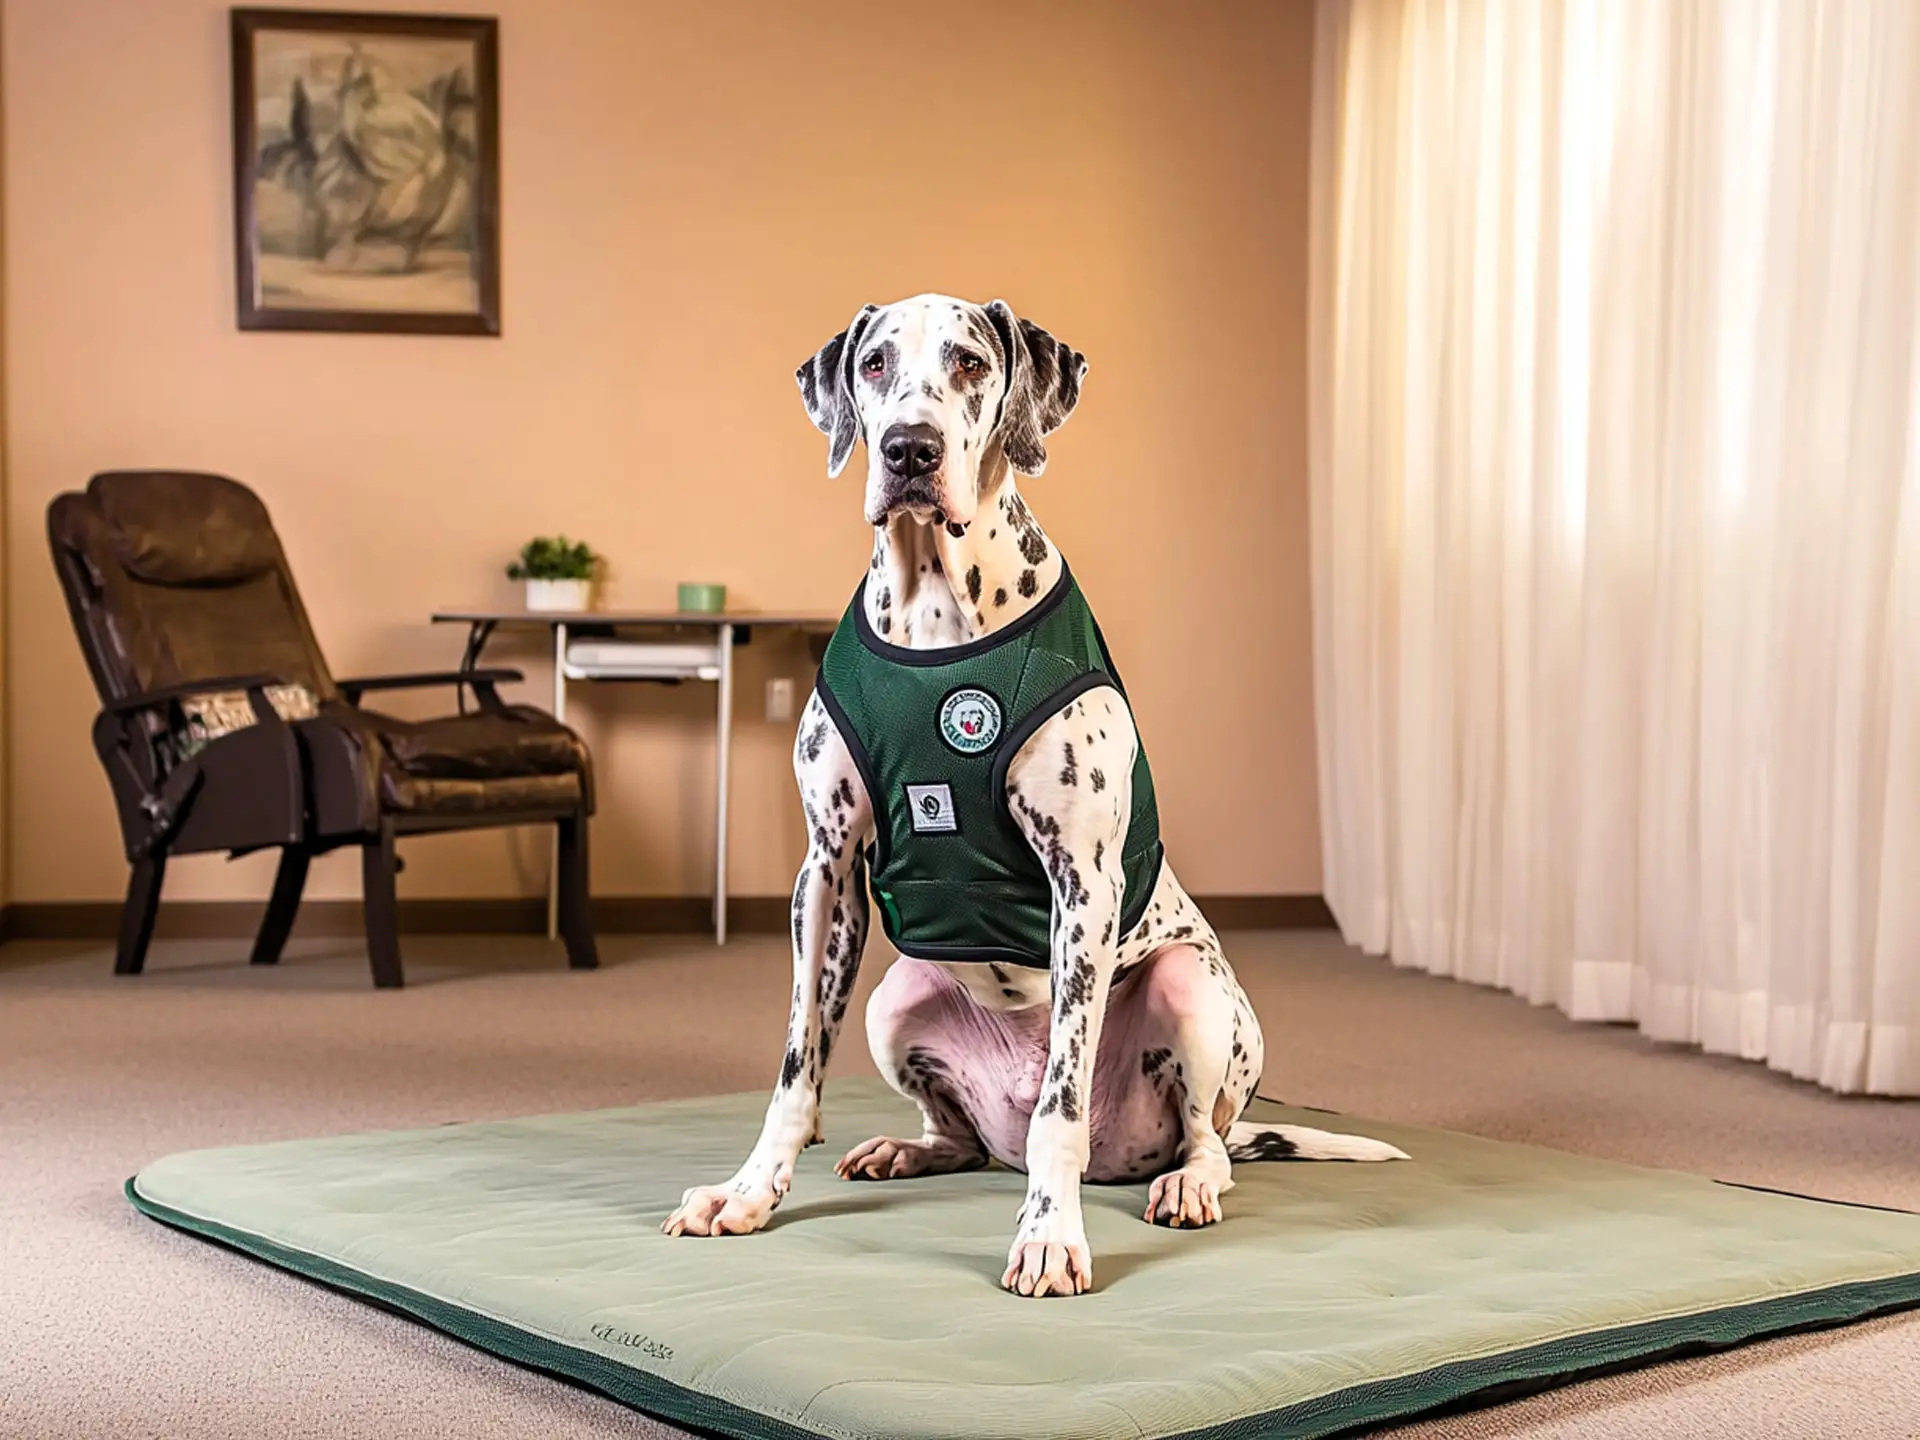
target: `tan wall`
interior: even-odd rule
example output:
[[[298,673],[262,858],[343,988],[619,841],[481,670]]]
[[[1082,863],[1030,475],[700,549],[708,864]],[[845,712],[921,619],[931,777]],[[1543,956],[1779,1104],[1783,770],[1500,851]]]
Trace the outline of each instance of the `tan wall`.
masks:
[[[1087,398],[1028,495],[1082,577],[1119,652],[1154,759],[1174,863],[1200,893],[1313,892],[1318,880],[1310,689],[1303,366],[1311,6],[1301,3],[987,3],[966,7],[496,0],[502,43],[505,337],[493,340],[240,334],[233,324],[227,8],[210,0],[7,0],[5,50],[10,492],[6,588],[12,619],[14,899],[112,898],[124,880],[104,784],[86,740],[93,698],[46,560],[41,519],[49,497],[105,467],[165,465],[223,470],[259,488],[282,529],[322,642],[338,674],[449,665],[460,637],[424,622],[433,606],[507,600],[501,564],[527,534],[566,529],[612,554],[615,604],[669,604],[676,578],[721,579],[742,604],[839,608],[861,575],[867,543],[854,476],[828,482],[791,370],[862,303],[930,289],[1009,301],[1089,354]],[[710,689],[581,688],[576,714],[600,758],[605,808],[596,832],[596,888],[603,893],[700,893],[707,881]],[[803,653],[755,644],[742,677],[733,858],[738,894],[783,894],[803,843],[788,774],[789,731],[759,718],[766,675],[809,676]],[[404,894],[475,895],[537,890],[545,846],[493,833],[413,843]],[[168,894],[185,899],[263,895],[270,859],[177,865]],[[318,871],[310,894],[352,896],[356,873],[337,855]],[[533,700],[549,694],[538,656],[499,651],[527,664]]]
[[[0,343],[0,915],[12,899],[11,873],[9,760],[10,750],[8,726],[9,702],[7,635],[9,611],[7,573],[11,567],[8,547],[9,519],[6,436],[5,431],[5,347]],[[5,246],[4,122],[0,119],[0,337],[4,337]],[[4,24],[0,24],[0,73],[4,73]]]

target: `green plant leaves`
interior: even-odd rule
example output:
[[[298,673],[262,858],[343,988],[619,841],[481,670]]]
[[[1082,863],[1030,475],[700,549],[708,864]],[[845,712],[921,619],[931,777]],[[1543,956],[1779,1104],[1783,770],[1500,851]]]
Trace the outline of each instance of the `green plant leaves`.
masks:
[[[590,580],[601,558],[584,542],[573,542],[561,535],[554,537],[537,537],[523,546],[516,561],[509,564],[505,573],[510,580]]]

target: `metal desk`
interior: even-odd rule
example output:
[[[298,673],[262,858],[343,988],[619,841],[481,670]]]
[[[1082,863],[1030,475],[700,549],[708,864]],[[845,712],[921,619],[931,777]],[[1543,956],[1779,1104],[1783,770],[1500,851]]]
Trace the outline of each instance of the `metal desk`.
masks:
[[[564,724],[568,680],[616,680],[670,682],[693,679],[717,682],[716,739],[716,792],[713,921],[717,945],[726,943],[729,766],[733,697],[733,651],[756,627],[831,631],[841,617],[823,614],[737,611],[710,613],[673,611],[549,612],[520,610],[436,610],[433,623],[465,624],[470,628],[460,668],[476,669],[488,641],[498,628],[549,629],[554,672],[552,712]],[[650,644],[612,641],[596,645],[580,636],[615,637],[620,630],[703,631],[696,645],[681,641]],[[550,868],[547,929],[551,937],[557,926],[556,897]]]

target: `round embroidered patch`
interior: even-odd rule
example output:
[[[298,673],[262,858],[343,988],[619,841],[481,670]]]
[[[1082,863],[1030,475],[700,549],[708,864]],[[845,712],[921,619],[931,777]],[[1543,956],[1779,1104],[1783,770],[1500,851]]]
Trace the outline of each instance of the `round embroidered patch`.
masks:
[[[969,755],[981,753],[993,745],[1001,732],[1002,716],[999,704],[989,693],[976,688],[961,688],[949,695],[942,705],[939,716],[940,733],[946,744],[958,753]]]

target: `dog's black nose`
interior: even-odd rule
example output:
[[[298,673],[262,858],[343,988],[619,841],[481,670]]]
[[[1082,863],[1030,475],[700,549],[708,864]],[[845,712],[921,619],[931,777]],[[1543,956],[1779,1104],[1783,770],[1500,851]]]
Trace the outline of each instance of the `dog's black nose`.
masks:
[[[916,478],[935,470],[940,464],[944,454],[944,445],[938,430],[929,423],[896,424],[888,428],[882,438],[881,451],[886,468],[890,473],[906,478]]]

